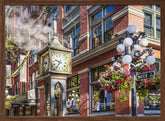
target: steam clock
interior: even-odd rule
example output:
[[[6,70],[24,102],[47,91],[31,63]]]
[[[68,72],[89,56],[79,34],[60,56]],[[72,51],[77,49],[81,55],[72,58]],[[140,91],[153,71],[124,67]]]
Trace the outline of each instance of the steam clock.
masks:
[[[66,100],[66,83],[67,75],[71,74],[71,56],[72,50],[65,48],[59,41],[57,36],[54,36],[53,39],[50,39],[50,44],[45,48],[41,51],[39,52],[40,64],[40,74],[38,78],[37,76],[37,86],[38,88],[43,87],[44,89],[44,96],[43,98],[40,94],[40,101],[41,102],[41,100],[44,101],[44,113],[45,116],[64,116],[66,112],[66,106],[65,108]],[[40,103],[40,107],[43,106],[42,104]]]

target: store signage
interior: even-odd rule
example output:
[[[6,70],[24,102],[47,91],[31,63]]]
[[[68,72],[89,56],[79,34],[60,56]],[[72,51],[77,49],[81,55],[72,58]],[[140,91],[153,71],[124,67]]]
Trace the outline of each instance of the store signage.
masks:
[[[151,72],[144,72],[140,74],[137,75],[137,79],[139,80],[144,79],[154,78],[155,72],[153,71],[149,71]]]
[[[33,90],[28,91],[28,99],[34,99],[32,100],[36,99],[35,93],[35,89],[31,89]]]
[[[20,70],[20,82],[27,82],[27,61],[25,61],[21,69]],[[20,55],[20,63],[22,64],[23,61],[25,57],[25,55]]]
[[[11,74],[11,65],[6,65],[6,76],[10,76]],[[7,79],[6,80],[6,86],[12,86],[11,79],[11,78]]]

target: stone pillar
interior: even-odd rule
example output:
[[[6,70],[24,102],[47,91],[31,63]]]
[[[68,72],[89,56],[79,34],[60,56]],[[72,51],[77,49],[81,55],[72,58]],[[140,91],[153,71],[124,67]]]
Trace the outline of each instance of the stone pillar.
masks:
[[[86,69],[82,69],[84,70],[78,72],[79,75],[80,73],[80,116],[89,116],[89,70],[87,67]]]
[[[84,6],[80,6],[80,34],[79,41],[79,45],[82,45],[80,46],[79,47],[79,53],[81,53],[87,51],[89,48],[89,42],[90,44],[89,39],[89,16],[88,12],[87,5],[82,5]]]

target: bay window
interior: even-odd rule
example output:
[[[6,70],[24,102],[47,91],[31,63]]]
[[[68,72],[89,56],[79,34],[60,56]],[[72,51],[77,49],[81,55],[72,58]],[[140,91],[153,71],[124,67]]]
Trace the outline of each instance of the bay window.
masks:
[[[113,12],[114,10],[114,6],[110,5],[111,6],[107,6],[103,8],[98,12],[90,17],[91,19],[90,27],[91,29],[91,42],[92,40],[91,44],[92,44],[91,48],[94,48],[100,45],[105,42],[109,41],[111,38],[113,34],[113,24],[111,19],[112,19]]]

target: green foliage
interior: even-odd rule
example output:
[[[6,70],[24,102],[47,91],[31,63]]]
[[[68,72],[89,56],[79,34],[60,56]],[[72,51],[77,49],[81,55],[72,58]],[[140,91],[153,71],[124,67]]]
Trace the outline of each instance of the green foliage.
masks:
[[[13,101],[15,97],[16,96],[12,96],[8,95],[6,98],[5,104],[5,108],[8,109],[10,109],[11,103],[12,101],[13,103]]]

